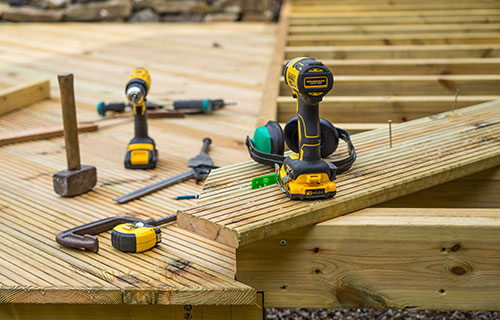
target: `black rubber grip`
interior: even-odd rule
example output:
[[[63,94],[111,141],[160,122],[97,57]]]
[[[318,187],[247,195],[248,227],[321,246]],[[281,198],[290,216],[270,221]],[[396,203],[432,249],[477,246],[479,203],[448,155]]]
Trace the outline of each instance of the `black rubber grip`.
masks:
[[[134,117],[135,117],[134,126],[135,138],[148,138],[148,132],[147,115],[145,111],[144,114],[135,114]]]
[[[199,112],[203,112],[203,106],[205,102],[205,100],[178,100],[173,103],[174,108],[178,110],[185,109],[193,109],[198,111]]]
[[[304,161],[317,161],[321,160],[320,143],[319,120],[319,104],[315,104],[308,102],[300,95],[298,98],[298,107],[299,129],[300,134],[299,145],[299,151],[300,159]]]

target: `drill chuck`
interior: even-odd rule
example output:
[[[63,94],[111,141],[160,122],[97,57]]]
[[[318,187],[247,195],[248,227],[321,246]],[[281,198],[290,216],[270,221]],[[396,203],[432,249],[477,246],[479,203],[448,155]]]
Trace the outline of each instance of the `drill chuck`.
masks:
[[[143,90],[138,86],[130,86],[127,90],[126,94],[127,98],[132,104],[137,105],[142,104],[142,103],[144,100],[145,95]]]
[[[145,102],[145,98],[149,91],[151,81],[149,73],[145,69],[141,68],[136,68],[130,76],[126,86],[125,91],[127,98],[134,106],[139,105]]]

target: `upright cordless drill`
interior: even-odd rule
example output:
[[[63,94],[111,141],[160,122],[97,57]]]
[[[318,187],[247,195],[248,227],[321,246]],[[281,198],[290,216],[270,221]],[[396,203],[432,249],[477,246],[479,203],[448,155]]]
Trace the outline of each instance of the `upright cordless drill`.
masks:
[[[278,175],[282,189],[291,199],[327,198],[336,195],[336,184],[334,183],[336,167],[332,163],[322,160],[320,150],[320,136],[319,103],[322,99],[333,87],[333,74],[323,63],[311,58],[302,57],[290,60],[285,66],[284,77],[286,84],[292,89],[292,93],[297,102],[297,108],[299,140],[299,152],[286,157]]]
[[[129,143],[125,159],[125,167],[131,169],[148,169],[156,167],[158,153],[153,139],[148,136],[147,117],[146,99],[150,86],[150,74],[143,68],[136,68],[132,73],[127,83],[125,91],[128,100],[133,106],[135,134],[133,139]]]

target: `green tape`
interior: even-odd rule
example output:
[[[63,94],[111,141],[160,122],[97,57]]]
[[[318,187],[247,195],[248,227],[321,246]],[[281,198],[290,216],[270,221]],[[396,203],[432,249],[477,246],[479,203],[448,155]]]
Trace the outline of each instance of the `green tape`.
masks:
[[[251,190],[256,189],[275,184],[277,184],[277,176],[274,172],[273,174],[266,175],[253,178],[251,182]]]

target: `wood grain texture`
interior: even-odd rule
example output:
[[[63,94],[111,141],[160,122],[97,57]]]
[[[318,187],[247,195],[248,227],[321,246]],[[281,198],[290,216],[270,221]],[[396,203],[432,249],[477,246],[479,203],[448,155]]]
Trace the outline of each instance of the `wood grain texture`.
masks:
[[[50,84],[49,80],[40,80],[38,81],[32,81],[28,83],[13,86],[0,91],[0,115],[7,113],[20,108],[25,107],[36,102],[50,98]]]
[[[263,240],[237,250],[238,279],[265,292],[265,307],[380,308],[454,310],[498,310],[500,251],[497,244],[500,227],[500,209],[438,209],[370,208],[309,227],[299,229]]]
[[[393,126],[393,149],[388,148],[387,130],[381,129],[355,135],[352,139],[358,154],[358,160],[351,170],[337,178],[338,193],[334,199],[315,201],[290,201],[276,185],[250,191],[250,182],[253,177],[270,173],[270,169],[256,163],[248,162],[214,171],[206,182],[200,204],[192,208],[178,211],[178,222],[181,227],[235,248],[291,230],[319,222],[453,180],[500,165],[500,102],[490,102],[466,108]]]

